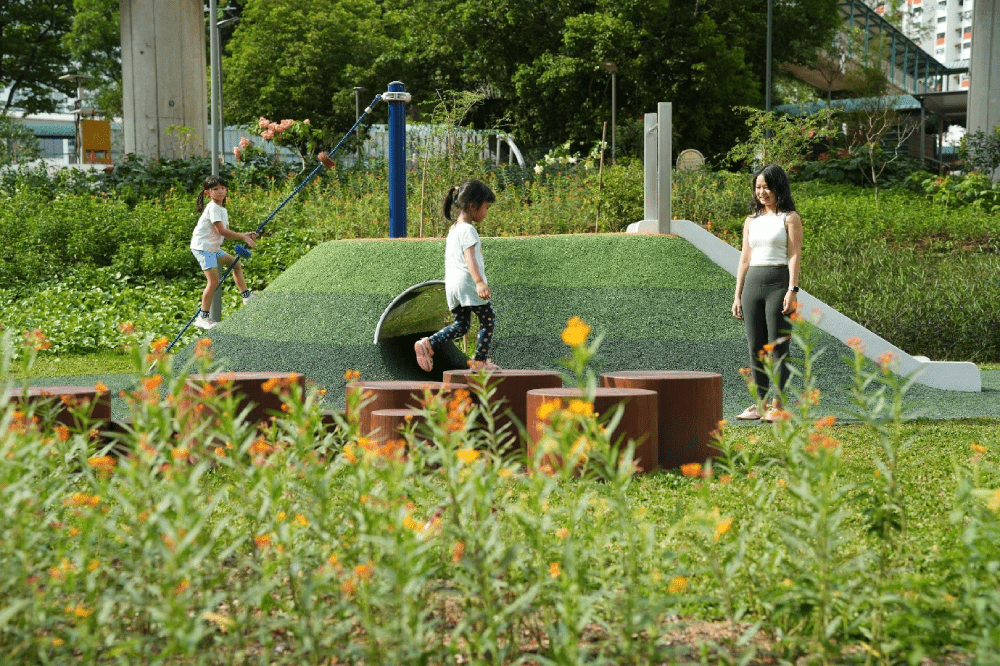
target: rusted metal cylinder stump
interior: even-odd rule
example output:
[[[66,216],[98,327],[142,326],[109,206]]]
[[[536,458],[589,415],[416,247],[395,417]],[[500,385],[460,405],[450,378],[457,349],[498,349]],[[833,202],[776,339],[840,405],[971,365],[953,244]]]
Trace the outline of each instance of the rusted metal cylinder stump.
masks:
[[[273,414],[280,413],[283,403],[281,397],[289,392],[294,384],[304,396],[306,386],[304,374],[292,372],[281,373],[273,372],[246,372],[222,372],[203,375],[191,375],[188,379],[189,388],[197,394],[207,383],[216,391],[228,392],[239,397],[236,415],[248,407],[250,408],[246,418],[247,423],[259,423],[268,421]]]
[[[347,387],[348,392],[355,390],[364,391],[364,404],[360,411],[359,418],[360,434],[368,436],[373,430],[372,412],[389,409],[419,409],[426,390],[435,393],[450,392],[453,386],[443,382],[425,381],[389,380],[386,381],[363,381],[351,382]]]
[[[47,386],[45,387],[29,387],[26,395],[21,391],[11,391],[6,394],[5,404],[12,402],[34,404],[49,400],[55,413],[54,418],[56,423],[70,427],[77,426],[71,410],[88,408],[90,416],[96,426],[102,426],[111,420],[111,396],[107,390],[98,392],[95,386]]]
[[[510,445],[516,445],[521,427],[527,424],[527,394],[530,390],[544,388],[561,388],[563,381],[560,373],[553,371],[522,369],[503,369],[489,373],[486,385],[494,386],[493,400],[501,405],[495,424],[497,431],[505,434],[501,437]],[[471,389],[477,384],[482,373],[468,369],[444,371],[443,378],[444,383],[466,385]]]
[[[609,435],[612,442],[623,436],[625,442],[632,440],[637,442],[634,457],[635,462],[641,471],[651,471],[658,468],[658,397],[655,391],[638,388],[597,387],[594,398],[594,410],[597,415],[602,415],[616,408],[620,403],[624,403],[624,411],[617,427]],[[577,388],[548,388],[528,390],[526,398],[527,422],[527,456],[532,459],[541,439],[545,421],[538,418],[538,410],[543,404],[552,402],[564,407],[573,399],[583,399],[583,392]]]
[[[418,409],[377,409],[371,413],[371,422],[372,426],[371,439],[383,446],[391,442],[403,442],[404,438],[402,432],[411,422],[422,421],[423,417]],[[406,446],[404,442],[399,448],[400,453],[406,455]]]
[[[702,463],[708,458],[719,454],[713,443],[712,432],[716,430],[723,415],[722,374],[706,372],[655,370],[629,370],[603,373],[600,377],[600,386],[624,388],[638,388],[656,391],[659,397],[658,432],[658,457],[660,466],[664,468],[675,468],[688,463],[697,462]]]

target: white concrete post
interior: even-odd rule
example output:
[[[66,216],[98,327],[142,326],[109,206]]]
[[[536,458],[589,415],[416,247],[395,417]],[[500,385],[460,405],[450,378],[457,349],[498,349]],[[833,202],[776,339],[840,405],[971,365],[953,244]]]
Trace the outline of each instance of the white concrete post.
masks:
[[[995,1],[981,0],[975,3],[973,10],[974,35],[972,42],[969,76],[969,89],[967,113],[967,128],[970,133],[980,131],[989,135],[995,126],[1000,125],[1000,9]],[[992,174],[994,182],[1000,178],[1000,169]]]
[[[657,107],[657,112],[644,114],[644,219],[627,226],[627,232],[672,234],[672,104],[660,102]]]
[[[657,201],[657,178],[658,164],[657,113],[646,113],[644,117],[644,220],[658,220]]]
[[[125,152],[156,158],[180,158],[182,153],[181,137],[167,134],[166,129],[172,125],[192,128],[191,149],[196,154],[205,154],[207,146],[207,116],[208,108],[206,76],[205,21],[202,0],[119,0],[122,56],[124,122],[123,127]]]

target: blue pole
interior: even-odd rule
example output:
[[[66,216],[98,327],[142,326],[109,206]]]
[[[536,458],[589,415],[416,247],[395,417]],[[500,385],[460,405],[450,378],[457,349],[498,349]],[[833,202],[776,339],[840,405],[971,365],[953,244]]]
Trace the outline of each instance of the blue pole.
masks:
[[[388,127],[388,147],[389,211],[389,238],[403,238],[407,236],[406,225],[406,161],[405,146],[406,142],[405,105],[411,98],[402,82],[395,81],[388,84],[388,92],[382,96],[389,106]]]

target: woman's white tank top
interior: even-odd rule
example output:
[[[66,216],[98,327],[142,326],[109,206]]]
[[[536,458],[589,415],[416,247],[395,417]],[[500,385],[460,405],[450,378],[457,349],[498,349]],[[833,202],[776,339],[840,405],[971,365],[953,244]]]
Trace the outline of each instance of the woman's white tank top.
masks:
[[[787,232],[785,226],[786,212],[774,214],[765,214],[751,219],[748,232],[748,240],[751,251],[750,266],[771,266],[784,265],[788,263],[787,248]]]

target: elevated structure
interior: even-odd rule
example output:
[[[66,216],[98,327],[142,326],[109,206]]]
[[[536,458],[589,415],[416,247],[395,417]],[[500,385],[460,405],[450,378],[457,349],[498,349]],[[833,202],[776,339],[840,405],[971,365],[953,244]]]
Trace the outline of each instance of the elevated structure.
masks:
[[[202,0],[119,0],[121,32],[125,152],[156,158],[177,158],[193,153],[204,154],[208,143],[207,120],[208,107],[206,73],[205,24]],[[167,133],[171,126],[190,128],[190,132]]]
[[[972,42],[972,50],[967,128],[969,132],[981,131],[989,134],[995,126],[1000,125],[1000,9],[995,2],[976,2],[974,20],[976,28],[975,37]],[[992,175],[995,182],[1000,177],[1000,169]]]

